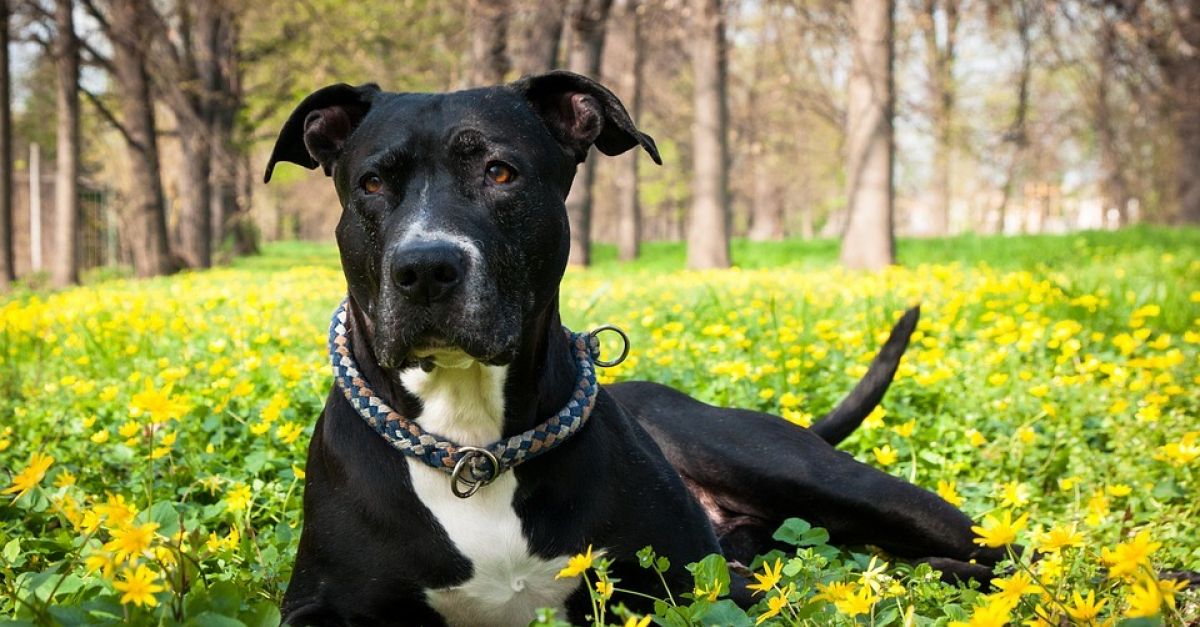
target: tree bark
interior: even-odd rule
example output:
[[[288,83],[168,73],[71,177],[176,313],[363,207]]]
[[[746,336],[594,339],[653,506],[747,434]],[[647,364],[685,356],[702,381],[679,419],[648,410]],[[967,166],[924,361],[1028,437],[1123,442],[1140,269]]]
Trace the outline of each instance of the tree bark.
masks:
[[[688,230],[687,267],[693,269],[724,268],[731,266],[728,182],[728,115],[726,71],[725,8],[722,0],[692,0],[693,26],[691,53],[691,65],[693,70],[695,114],[693,125],[693,143],[694,163],[693,202]]]
[[[1096,83],[1096,90],[1093,113],[1096,121],[1096,129],[1101,158],[1102,190],[1106,209],[1111,206],[1117,210],[1119,226],[1128,224],[1128,204],[1130,193],[1118,144],[1118,131],[1113,117],[1111,98],[1117,54],[1116,46],[1117,38],[1116,24],[1107,18],[1102,25]]]
[[[511,7],[511,0],[471,0],[469,7],[472,34],[471,51],[471,61],[468,78],[471,87],[501,84],[510,68],[507,48],[508,18]]]
[[[13,128],[11,112],[11,80],[9,50],[10,9],[8,0],[0,0],[0,291],[7,290],[16,277],[13,232],[13,201],[12,143]]]
[[[855,30],[848,90],[847,132],[847,208],[848,218],[841,249],[841,263],[851,269],[880,269],[895,262],[893,164],[894,160],[893,117],[894,98],[893,75],[893,26],[894,0],[851,0],[852,21]]]
[[[953,148],[953,129],[956,94],[953,71],[956,54],[957,29],[959,21],[958,0],[944,0],[942,10],[943,20],[937,19],[938,0],[925,0],[921,19],[930,76],[930,94],[933,105],[931,114],[934,131],[934,145],[931,186],[930,223],[930,235],[947,235],[950,230],[951,174],[951,156]]]
[[[1014,147],[1006,172],[1004,182],[1001,188],[1001,199],[997,208],[997,222],[995,233],[1004,234],[1008,211],[1015,187],[1022,172],[1029,143],[1029,134],[1027,124],[1032,76],[1032,26],[1034,10],[1029,0],[1019,0],[1011,4],[1018,37],[1020,42],[1021,62],[1018,78],[1017,102],[1015,107],[1013,121],[1006,135],[1006,139],[1012,142]]]
[[[156,124],[146,57],[150,47],[152,20],[147,13],[150,9],[145,0],[111,0],[111,18],[114,75],[130,165],[130,186],[125,204],[126,241],[131,249],[135,273],[138,277],[150,277],[170,273],[176,269],[169,250],[164,199],[161,182],[159,155],[156,140]]]
[[[1200,225],[1200,52],[1188,53],[1180,52],[1168,63],[1162,67],[1169,83],[1170,94],[1174,117],[1173,121],[1178,140],[1178,169],[1176,175],[1178,183],[1178,199],[1180,210],[1180,221],[1185,224]],[[1200,1],[1192,0],[1193,10],[1190,16],[1179,18],[1189,22],[1180,26],[1181,33],[1191,34],[1187,41],[1194,51],[1200,47]]]
[[[567,0],[518,0],[518,11],[520,18],[514,30],[513,60],[518,74],[525,75],[546,72],[557,67],[563,27],[567,6]]]
[[[72,0],[55,0],[55,27],[54,60],[57,74],[56,123],[55,224],[55,247],[52,263],[51,282],[54,287],[61,288],[78,283],[78,253],[79,207],[78,180],[80,140],[80,103],[78,87],[79,75],[79,45],[74,27]]]
[[[607,23],[612,0],[581,0],[570,16],[572,36],[568,67],[571,71],[594,78],[600,78],[601,62]],[[595,159],[588,159],[580,165],[566,202],[571,232],[571,248],[568,261],[571,265],[590,266],[591,221],[593,208],[593,182],[595,170]]]
[[[643,67],[642,13],[644,5],[638,0],[621,0],[614,21],[614,33],[621,33],[622,40],[617,44],[626,56],[619,88],[626,98],[627,109],[635,120],[639,118],[641,110],[641,91]],[[638,162],[642,151],[634,150],[617,158],[620,169],[618,185],[619,191],[617,230],[618,261],[634,261],[640,255],[641,232],[641,210],[639,198]]]
[[[241,212],[239,185],[240,165],[244,162],[235,143],[236,121],[237,113],[242,105],[241,83],[237,48],[240,31],[235,15],[229,9],[222,9],[214,51],[212,86],[211,115],[213,146],[211,151],[213,188],[211,217],[212,227],[212,240],[215,251],[222,249],[233,223],[237,221]]]

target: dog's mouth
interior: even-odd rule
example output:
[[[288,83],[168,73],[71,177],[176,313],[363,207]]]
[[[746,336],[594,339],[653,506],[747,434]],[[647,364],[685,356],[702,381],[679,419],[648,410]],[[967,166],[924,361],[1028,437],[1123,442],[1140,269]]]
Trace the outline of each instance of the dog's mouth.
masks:
[[[375,347],[377,360],[385,369],[400,370],[416,367],[429,371],[436,367],[454,369],[466,368],[476,363],[488,365],[504,365],[511,361],[515,352],[508,342],[490,341],[481,341],[469,336],[458,336],[425,331],[405,341],[403,337],[376,337]]]

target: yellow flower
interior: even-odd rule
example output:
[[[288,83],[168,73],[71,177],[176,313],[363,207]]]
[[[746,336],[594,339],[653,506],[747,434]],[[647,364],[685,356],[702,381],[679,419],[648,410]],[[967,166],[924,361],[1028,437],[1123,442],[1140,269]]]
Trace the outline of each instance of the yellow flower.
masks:
[[[758,625],[771,617],[778,615],[781,611],[788,604],[787,595],[794,593],[795,588],[794,584],[789,584],[785,589],[780,591],[779,594],[768,599],[768,610],[757,618],[755,625]]]
[[[974,608],[969,622],[951,621],[947,627],[1005,627],[1008,623],[1015,602],[1011,602],[1006,599],[992,599],[987,603]]]
[[[894,432],[901,437],[906,438],[911,437],[915,429],[916,424],[916,420],[913,419],[905,423],[893,427]]]
[[[1122,484],[1118,484],[1107,487],[1107,491],[1111,496],[1119,498],[1127,496],[1132,493],[1132,489],[1130,486]]]
[[[758,583],[746,585],[748,589],[754,590],[754,594],[771,590],[778,584],[781,579],[782,560],[777,558],[774,565],[774,571],[769,563],[763,563],[764,574],[755,573],[753,574]]]
[[[54,482],[54,486],[60,488],[68,487],[76,484],[76,476],[68,470],[61,470],[55,478]]]
[[[1037,548],[1044,552],[1056,552],[1065,548],[1082,546],[1084,538],[1082,534],[1076,531],[1074,525],[1069,528],[1062,526],[1055,526],[1055,527],[1043,533],[1038,534],[1037,539]]]
[[[716,601],[720,594],[722,586],[716,579],[708,585],[700,586],[695,587],[693,591],[694,596],[698,600],[703,598],[709,601]]]
[[[580,575],[592,567],[594,557],[591,544],[587,549],[586,553],[575,555],[568,560],[568,565],[559,572],[554,578],[575,577]]]
[[[1042,587],[1035,584],[1031,577],[1025,572],[1018,572],[1010,577],[1003,579],[994,579],[991,584],[998,590],[990,596],[998,599],[1002,599],[1016,603],[1022,595],[1038,593],[1043,591]]]
[[[1150,564],[1149,557],[1151,553],[1161,547],[1161,542],[1151,542],[1148,531],[1143,530],[1136,535],[1134,539],[1129,542],[1120,544],[1111,552],[1106,546],[1102,550],[1102,560],[1109,568],[1109,578],[1122,578],[1131,579],[1143,566],[1148,568]]]
[[[102,429],[96,432],[89,437],[91,441],[97,444],[102,444],[108,441],[109,437],[109,431]]]
[[[888,466],[896,462],[898,455],[897,451],[891,448],[890,445],[885,444],[882,448],[878,447],[874,447],[874,455],[879,464],[883,466]]]
[[[824,600],[829,602],[836,603],[844,599],[856,590],[858,586],[857,582],[832,582],[828,584],[817,583],[818,594],[813,596],[813,600]]]
[[[1150,577],[1143,576],[1130,587],[1128,598],[1129,607],[1125,613],[1126,617],[1134,618],[1154,616],[1158,614],[1163,603],[1163,593],[1157,581]]]
[[[623,627],[648,627],[653,616],[648,615],[639,619],[634,616],[630,616]]]
[[[49,468],[55,461],[53,457],[35,451],[31,456],[28,466],[19,472],[12,480],[12,485],[4,490],[0,494],[9,494],[16,493],[14,501],[21,498],[33,488],[39,485]]]
[[[1070,491],[1082,480],[1077,476],[1073,476],[1071,477],[1063,478],[1059,480],[1059,488],[1063,491]]]
[[[153,607],[157,605],[157,600],[153,595],[166,589],[154,582],[158,576],[145,565],[139,565],[136,570],[129,568],[123,569],[123,579],[113,583],[113,587],[119,591],[124,593],[119,601],[123,604],[132,603],[138,606],[146,606]]]
[[[239,483],[231,490],[225,498],[226,510],[230,512],[242,511],[246,509],[252,501],[253,496],[250,487]]]
[[[599,581],[595,582],[595,588],[602,598],[606,599],[610,599],[614,591],[614,584],[610,581]],[[716,594],[720,588],[712,593],[713,598],[710,600],[716,600]]]
[[[294,443],[303,432],[303,424],[292,422],[285,422],[278,427],[277,434],[281,441],[288,444]]]
[[[185,402],[171,395],[174,383],[168,383],[160,390],[155,390],[151,381],[146,379],[145,390],[134,395],[131,401],[130,410],[136,417],[146,413],[155,420],[162,421],[180,418],[190,410],[190,406]]]
[[[109,492],[105,503],[95,505],[93,509],[98,517],[102,517],[110,528],[118,528],[130,523],[137,513],[136,507],[126,502],[123,495],[114,495]]]
[[[140,526],[129,525],[112,531],[112,540],[103,545],[103,550],[113,552],[116,563],[136,562],[137,558],[150,548],[159,525],[151,522]]]
[[[1029,491],[1028,486],[1018,481],[1011,481],[1002,485],[1002,494],[1001,507],[1018,507],[1026,504],[1029,500]]]
[[[1073,593],[1074,604],[1066,606],[1066,610],[1073,619],[1081,623],[1090,624],[1099,615],[1108,599],[1102,599],[1097,603],[1094,597],[1094,591],[1089,590],[1086,598],[1080,595],[1078,591]]]
[[[983,526],[972,526],[972,530],[979,536],[974,542],[981,545],[993,548],[1000,548],[1015,542],[1017,533],[1025,527],[1028,517],[1028,513],[1022,515],[1014,522],[1011,517],[1011,511],[1005,511],[1003,521],[989,514],[985,517]]]
[[[951,504],[956,506],[960,506],[965,502],[956,490],[956,482],[939,480],[937,486],[937,494],[942,498]]]
[[[306,471],[295,464],[293,464],[292,467],[293,472],[296,479],[304,479],[306,476]]]
[[[1176,606],[1175,597],[1177,593],[1187,588],[1188,582],[1184,580],[1172,580],[1164,579],[1157,582],[1160,590],[1163,596],[1164,601],[1170,609],[1174,610]]]
[[[835,607],[844,614],[853,617],[863,614],[869,613],[872,607],[878,598],[869,587],[864,587],[845,596],[841,601],[835,602]]]
[[[994,373],[989,376],[987,380],[990,385],[995,386],[1000,386],[1007,382],[1009,375],[1004,373]]]
[[[111,578],[112,573],[116,565],[111,555],[103,552],[99,552],[91,554],[84,559],[84,567],[86,571],[91,572],[99,571],[104,578]]]

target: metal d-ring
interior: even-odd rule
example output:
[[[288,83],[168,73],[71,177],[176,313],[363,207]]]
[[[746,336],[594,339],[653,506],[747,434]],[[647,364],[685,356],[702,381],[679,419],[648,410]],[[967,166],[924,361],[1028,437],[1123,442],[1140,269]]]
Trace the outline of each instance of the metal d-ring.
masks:
[[[501,468],[498,460],[494,454],[483,448],[465,446],[458,449],[462,455],[456,464],[451,474],[451,489],[454,495],[460,498],[468,498],[474,494],[482,487],[492,482],[499,476]],[[483,479],[477,479],[481,459],[490,467]],[[463,476],[463,471],[470,467],[470,477]],[[460,484],[466,487],[460,489]]]
[[[618,334],[623,342],[623,346],[620,354],[615,360],[605,361],[597,358],[593,360],[594,364],[601,367],[613,367],[623,362],[628,356],[630,349],[630,341],[628,336],[623,329],[615,325],[608,324],[600,326],[590,331],[589,336],[592,338],[597,338],[598,334],[604,331],[612,331]]]

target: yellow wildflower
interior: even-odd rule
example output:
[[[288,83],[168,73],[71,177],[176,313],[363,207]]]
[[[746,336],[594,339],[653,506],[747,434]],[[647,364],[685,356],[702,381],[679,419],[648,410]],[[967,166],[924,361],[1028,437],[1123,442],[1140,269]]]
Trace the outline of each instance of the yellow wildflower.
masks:
[[[575,555],[568,560],[568,565],[559,572],[554,578],[575,577],[580,575],[592,567],[594,558],[591,544],[587,549],[586,553]]]
[[[53,457],[35,451],[31,456],[29,464],[12,479],[12,485],[3,490],[0,494],[16,494],[14,501],[22,497],[41,482],[49,468],[55,461]]]
[[[996,591],[991,597],[1006,600],[1015,604],[1023,595],[1042,592],[1044,588],[1035,584],[1032,578],[1025,572],[1018,572],[1010,577],[1002,579],[993,579],[992,584]]]
[[[139,526],[129,525],[112,530],[112,539],[103,546],[103,550],[112,552],[117,563],[133,562],[150,548],[159,525],[151,522]]]
[[[1128,597],[1129,607],[1125,613],[1126,617],[1134,618],[1143,617],[1151,617],[1158,614],[1163,603],[1163,594],[1158,582],[1151,577],[1142,576],[1130,588]]]
[[[835,602],[835,606],[840,612],[849,616],[854,617],[863,614],[869,613],[874,604],[879,599],[869,587],[863,587],[845,596],[842,600]]]
[[[993,599],[988,602],[974,608],[969,622],[951,621],[947,627],[1005,627],[1008,623],[1014,605],[1004,599]]]
[[[1025,527],[1029,513],[1023,514],[1014,521],[1011,517],[1011,511],[1005,511],[1003,521],[990,514],[985,517],[983,526],[972,526],[972,530],[979,536],[974,542],[987,547],[998,548],[1014,543],[1018,532]]]
[[[239,483],[231,490],[225,498],[226,510],[230,512],[241,511],[247,509],[253,498],[250,487]]]
[[[1086,599],[1077,591],[1073,593],[1073,604],[1066,606],[1066,611],[1074,620],[1084,624],[1091,624],[1099,615],[1108,599],[1102,599],[1097,603],[1095,599],[1094,591],[1089,590]]]
[[[756,619],[756,625],[760,624],[769,618],[778,615],[788,603],[787,595],[794,593],[795,588],[794,584],[789,584],[788,587],[781,591],[775,596],[768,598],[768,610]]]
[[[781,579],[782,560],[777,558],[773,570],[771,564],[765,563],[763,565],[764,574],[755,573],[753,574],[758,583],[746,585],[747,588],[753,590],[755,595],[761,592],[766,592],[772,589],[778,584]]]
[[[956,482],[950,481],[938,480],[936,492],[939,496],[951,504],[956,506],[960,506],[965,502],[956,490]]]
[[[1069,528],[1062,526],[1056,526],[1045,532],[1038,534],[1036,540],[1037,548],[1044,552],[1056,552],[1065,548],[1082,546],[1084,538],[1082,534],[1078,532],[1073,525]]]
[[[630,616],[623,627],[648,627],[652,618],[651,614],[639,619],[634,616]]]
[[[157,605],[157,600],[153,595],[166,589],[154,582],[158,576],[144,564],[139,566],[135,569],[125,568],[123,572],[123,579],[113,583],[113,587],[124,594],[119,601],[123,604],[132,603],[138,606],[146,606],[153,607]]]
[[[882,448],[876,447],[873,449],[875,458],[880,465],[885,467],[895,463],[898,457],[898,452],[890,447],[890,445],[885,444]]]
[[[1150,564],[1149,557],[1151,553],[1161,547],[1161,542],[1151,542],[1148,531],[1144,530],[1137,534],[1133,540],[1118,545],[1112,552],[1106,546],[1102,550],[1102,560],[1109,568],[1109,578],[1123,578],[1130,579],[1144,567],[1148,568]]]

